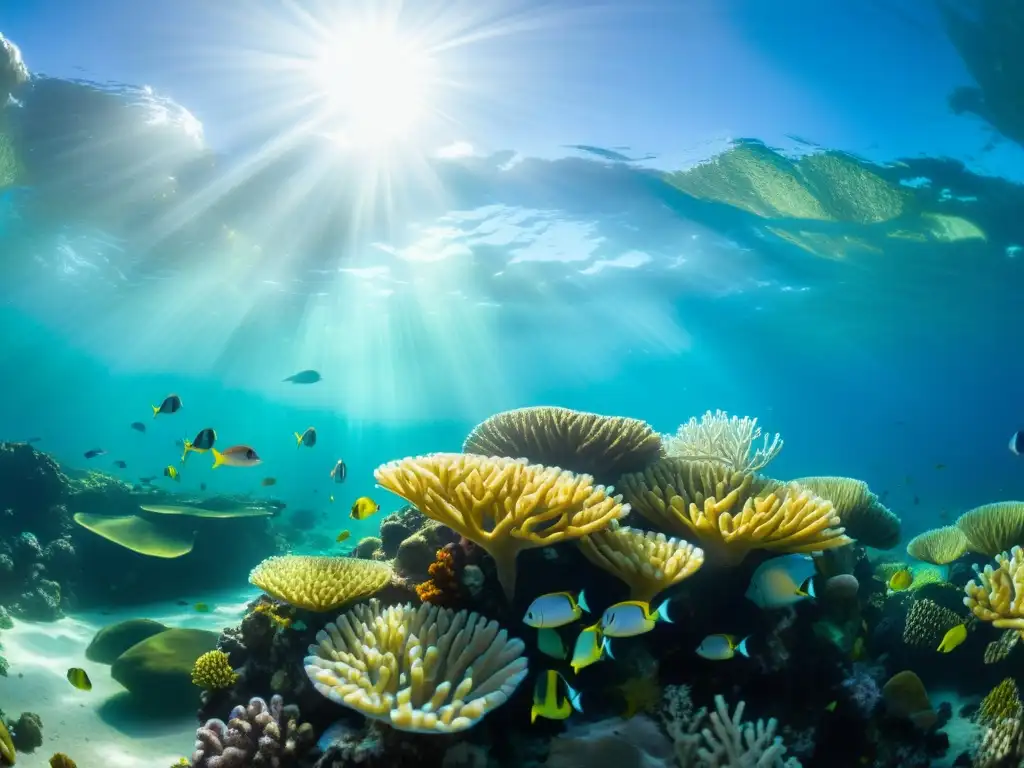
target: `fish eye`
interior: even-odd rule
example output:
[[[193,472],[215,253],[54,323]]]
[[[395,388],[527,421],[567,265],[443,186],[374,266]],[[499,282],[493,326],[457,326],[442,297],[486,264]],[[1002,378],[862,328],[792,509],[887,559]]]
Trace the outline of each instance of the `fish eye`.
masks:
[[[256,459],[257,457],[256,453],[254,450],[250,449],[246,451],[246,455],[247,459],[252,460]]]

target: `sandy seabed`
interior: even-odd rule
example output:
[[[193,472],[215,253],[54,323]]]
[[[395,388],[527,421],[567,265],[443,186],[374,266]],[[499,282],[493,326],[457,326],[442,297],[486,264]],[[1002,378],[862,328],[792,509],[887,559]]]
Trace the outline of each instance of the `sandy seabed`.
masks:
[[[43,746],[32,753],[17,753],[17,768],[48,768],[51,755],[63,751],[82,768],[168,768],[182,756],[190,755],[197,722],[194,712],[160,720],[135,712],[122,687],[110,677],[109,666],[88,661],[84,652],[97,631],[107,625],[131,618],[151,618],[171,627],[218,630],[238,623],[247,602],[259,593],[240,591],[187,597],[188,607],[170,603],[114,608],[74,614],[52,623],[15,622],[14,628],[0,632],[0,642],[10,666],[7,677],[0,677],[0,707],[11,721],[27,710],[40,715],[43,725]],[[69,667],[85,668],[94,687],[88,692],[76,689],[65,679]],[[196,612],[192,604],[202,601],[212,607],[209,613]]]

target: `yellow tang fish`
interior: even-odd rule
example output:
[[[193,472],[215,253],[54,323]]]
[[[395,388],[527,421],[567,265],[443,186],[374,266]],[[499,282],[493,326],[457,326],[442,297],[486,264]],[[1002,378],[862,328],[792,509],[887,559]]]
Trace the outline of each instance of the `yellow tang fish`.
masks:
[[[357,520],[363,520],[371,516],[380,510],[380,506],[370,498],[365,496],[357,499],[353,504],[350,513],[350,517]]]
[[[529,606],[523,620],[529,626],[537,628],[555,628],[567,625],[580,618],[583,612],[590,612],[582,590],[575,599],[570,592],[561,592],[551,593],[537,597]]]
[[[69,682],[77,689],[89,692],[92,688],[92,684],[86,672],[80,668],[69,668],[66,676]]]
[[[341,531],[336,538],[336,542],[341,543],[347,540],[351,535],[350,531],[346,529]]]
[[[582,629],[575,642],[571,662],[572,669],[576,674],[581,669],[602,660],[605,656],[614,659],[611,649],[610,640],[602,637],[598,624]]]
[[[943,653],[949,653],[965,641],[967,634],[966,624],[961,623],[947,631],[936,650]]]
[[[888,588],[894,591],[903,591],[910,587],[913,581],[913,575],[909,569],[901,569],[893,574],[888,581]]]
[[[214,448],[210,449],[214,456],[214,462],[211,468],[215,469],[222,465],[237,467],[250,467],[258,465],[262,461],[254,449],[248,446],[242,445],[238,445],[227,448],[223,453],[218,451]]]
[[[531,713],[531,723],[535,722],[538,716],[554,720],[564,720],[572,714],[573,710],[582,713],[581,694],[571,687],[559,673],[553,670],[546,670],[539,675],[535,683]],[[565,691],[560,690],[564,686]]]
[[[605,610],[600,621],[600,630],[605,636],[615,638],[636,636],[651,631],[658,621],[673,623],[668,614],[668,601],[664,602],[652,613],[650,603],[638,601],[625,601],[611,606]]]
[[[180,482],[180,476],[178,471],[173,465],[168,465],[164,470],[163,475],[173,480]]]

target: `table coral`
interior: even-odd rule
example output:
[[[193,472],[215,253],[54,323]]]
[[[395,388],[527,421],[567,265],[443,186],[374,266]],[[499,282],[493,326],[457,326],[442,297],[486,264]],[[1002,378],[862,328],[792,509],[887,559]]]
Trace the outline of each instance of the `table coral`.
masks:
[[[390,583],[393,571],[387,564],[353,558],[287,555],[268,558],[255,567],[250,574],[250,582],[275,598],[294,606],[317,612],[332,611],[346,603],[375,594]]]

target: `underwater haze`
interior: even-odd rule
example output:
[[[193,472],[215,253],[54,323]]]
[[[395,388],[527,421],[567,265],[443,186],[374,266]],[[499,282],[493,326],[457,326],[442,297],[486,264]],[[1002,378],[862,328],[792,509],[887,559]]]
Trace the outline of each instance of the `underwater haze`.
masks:
[[[610,610],[638,596],[604,574],[583,576],[570,539],[598,534],[621,510],[598,521],[572,517],[552,495],[535,527],[515,528],[520,580],[510,586],[493,519],[471,519],[468,497],[513,508],[516,470],[480,464],[463,486],[445,485],[458,473],[433,453],[556,466],[625,494],[630,525],[690,540],[714,560],[707,530],[688,520],[661,527],[629,479],[676,460],[754,476],[741,493],[769,493],[770,478],[852,478],[867,484],[874,508],[896,517],[896,539],[863,538],[843,514],[840,498],[814,487],[852,538],[750,548],[780,555],[764,564],[844,546],[859,559],[808,578],[860,577],[860,608],[833,612],[791,568],[789,601],[752,610],[760,560],[730,557],[713,608],[695,608],[685,589],[671,626],[640,598],[643,632],[685,633],[660,684],[693,690],[695,706],[715,707],[715,693],[787,724],[798,695],[761,708],[755,661],[765,676],[783,668],[762,660],[782,635],[764,613],[819,611],[788,647],[838,674],[831,693],[806,705],[886,752],[825,736],[830,726],[802,721],[784,734],[802,765],[983,765],[977,703],[1005,674],[975,689],[906,661],[899,643],[909,604],[868,608],[868,592],[901,601],[926,561],[956,592],[938,638],[976,656],[998,637],[994,616],[1024,627],[1024,608],[986,618],[963,611],[971,563],[980,567],[1024,540],[1024,7],[1006,0],[38,0],[0,3],[0,704],[23,766],[265,765],[211,760],[199,724],[280,692],[311,724],[279,765],[343,767],[374,716],[333,688],[315,631],[357,599],[474,610],[526,641],[522,666],[494,672],[510,730],[532,728],[539,752],[523,755],[494,735],[479,765],[596,765],[591,743],[613,736],[577,733],[571,757],[551,721],[623,715],[568,672],[574,639],[522,614],[542,592],[579,621],[587,599],[597,611],[581,625],[610,635]],[[134,689],[82,655],[98,631],[122,621],[158,620],[186,642],[189,670],[201,653],[223,653],[230,684],[148,722],[94,702]],[[778,433],[785,447],[761,463],[732,464],[691,418],[754,417],[769,442]],[[875,669],[873,686],[909,669],[928,686],[923,706],[878,704],[871,717],[846,715],[843,685]],[[984,543],[963,524],[969,542],[954,555],[928,557],[907,544],[974,509],[1015,503]],[[459,766],[456,758],[380,736],[374,764]],[[635,765],[746,765],[649,748],[655,735],[627,739]],[[298,572],[256,574],[274,555],[332,558],[300,589],[279,587]],[[968,724],[947,751],[934,744],[946,720],[919,722],[943,697]],[[56,722],[63,707],[86,696],[70,668],[89,672],[94,720]],[[562,412],[517,409],[553,406],[599,416],[587,441]],[[628,693],[626,724],[650,720],[659,740],[668,727]],[[28,750],[21,710],[43,717],[42,745]],[[264,620],[268,660],[256,662],[251,623]],[[431,707],[387,726],[422,733]],[[324,584],[362,583],[332,601],[312,596]],[[387,588],[347,561],[394,569]],[[734,626],[721,619],[732,600],[754,613]],[[690,494],[697,508],[737,479]],[[893,649],[874,631],[886,621],[900,626]],[[436,575],[453,567],[462,586],[446,592]],[[534,675],[553,656],[566,677]],[[832,630],[838,657],[813,649]],[[77,728],[105,727],[87,748]],[[683,487],[663,482],[661,508]],[[202,448],[201,429],[215,430],[216,445]]]

